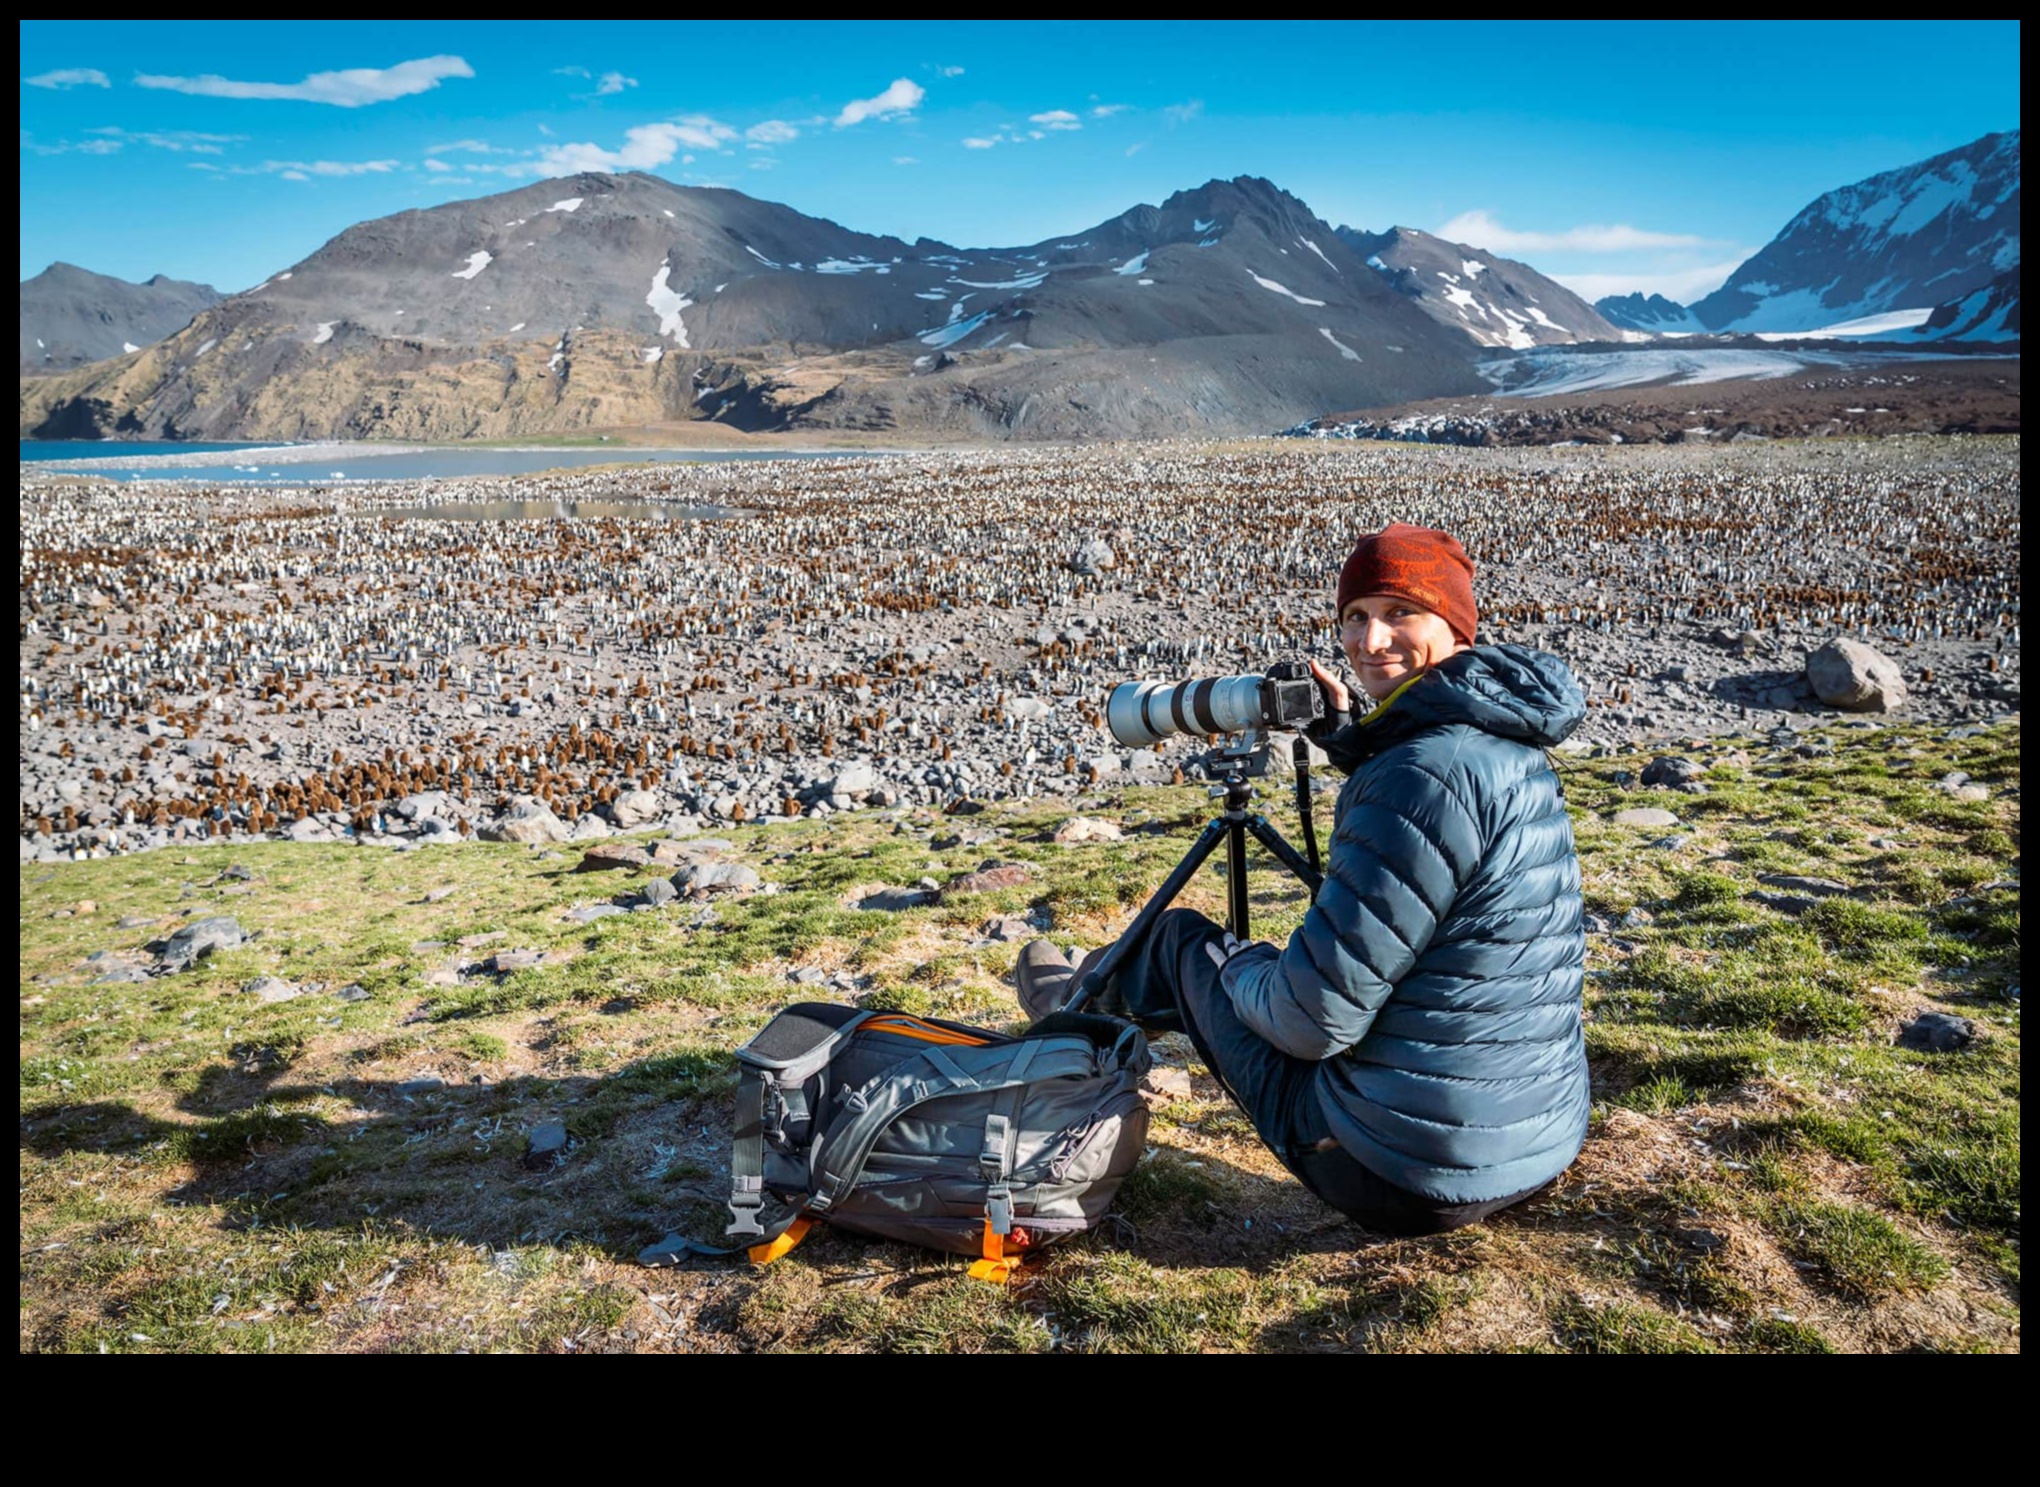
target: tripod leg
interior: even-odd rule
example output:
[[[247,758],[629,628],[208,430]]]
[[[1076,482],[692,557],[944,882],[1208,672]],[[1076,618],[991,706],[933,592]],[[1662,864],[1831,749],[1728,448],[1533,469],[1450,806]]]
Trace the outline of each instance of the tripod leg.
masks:
[[[1253,815],[1244,824],[1244,830],[1251,833],[1259,841],[1292,873],[1305,885],[1314,899],[1322,883],[1322,876],[1263,816]]]
[[[1209,822],[1187,853],[1104,956],[1086,972],[1063,1011],[1082,1010],[1133,949],[1144,940],[1155,922],[1228,834],[1228,822],[1220,819]]]
[[[1228,857],[1227,861],[1228,929],[1240,942],[1249,939],[1249,912],[1247,886],[1246,829],[1243,821],[1235,819],[1227,821]]]

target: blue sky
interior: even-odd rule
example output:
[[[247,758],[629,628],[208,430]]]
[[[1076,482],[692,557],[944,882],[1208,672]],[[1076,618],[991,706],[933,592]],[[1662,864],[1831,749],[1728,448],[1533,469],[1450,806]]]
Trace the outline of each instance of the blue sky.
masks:
[[[21,277],[60,259],[136,281],[156,272],[239,291],[305,256],[351,223],[590,168],[651,170],[678,183],[730,186],[860,230],[974,246],[1018,245],[1073,231],[1216,176],[1265,175],[1336,225],[1422,227],[1528,262],[1592,297],[1639,288],[1688,301],[1714,287],[1818,193],[2019,125],[2018,23],[1351,23],[255,22],[36,22],[21,23]]]

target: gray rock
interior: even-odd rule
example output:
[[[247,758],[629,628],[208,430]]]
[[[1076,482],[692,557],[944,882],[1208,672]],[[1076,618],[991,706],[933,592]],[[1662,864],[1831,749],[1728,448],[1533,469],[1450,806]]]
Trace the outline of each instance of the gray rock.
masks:
[[[1123,831],[1116,823],[1092,817],[1074,816],[1062,823],[1054,832],[1053,841],[1062,844],[1076,844],[1117,841],[1123,839]]]
[[[517,949],[497,952],[486,958],[483,964],[483,969],[499,974],[506,974],[514,971],[538,967],[544,961],[544,951],[530,949]]]
[[[128,915],[121,918],[117,923],[117,928],[124,929],[140,928],[150,926],[156,922],[152,916],[142,915]]]
[[[943,891],[944,897],[974,893],[991,892],[1024,885],[1032,880],[1032,870],[1023,864],[1007,863],[985,866],[974,872],[960,876],[948,884]]]
[[[181,971],[219,950],[235,948],[247,942],[249,937],[235,919],[225,916],[212,916],[195,920],[179,928],[170,938],[160,958],[159,969],[167,973]]]
[[[1967,1018],[1938,1012],[1926,1012],[1901,1028],[1897,1041],[1899,1046],[1917,1051],[1939,1053],[1958,1051],[1973,1042],[1977,1031],[1974,1023]]]
[[[988,920],[980,929],[981,936],[994,941],[1020,943],[1033,939],[1037,933],[1035,926],[1026,918],[1018,916],[1000,916]]]
[[[94,985],[144,982],[149,979],[147,971],[142,967],[131,964],[119,964],[113,966],[94,978],[89,984]]]
[[[1814,906],[1815,900],[1809,897],[1766,890],[1754,890],[1746,895],[1749,900],[1780,913],[1793,917],[1802,915]]]
[[[1618,811],[1611,817],[1612,823],[1618,826],[1641,828],[1663,828],[1679,825],[1678,818],[1670,811],[1652,807],[1640,807]]]
[[[526,1150],[522,1159],[523,1165],[534,1170],[550,1169],[563,1159],[569,1149],[570,1139],[565,1124],[558,1122],[544,1122],[533,1128],[528,1137]]]
[[[819,967],[809,966],[802,966],[789,971],[787,975],[788,981],[798,985],[815,985],[825,983],[828,979],[828,973]]]
[[[326,825],[313,817],[304,817],[290,823],[285,829],[285,834],[291,841],[303,843],[326,842],[334,840],[334,834]]]
[[[612,836],[613,828],[603,818],[591,812],[577,817],[567,834],[567,841],[597,840]]]
[[[372,1000],[372,993],[358,983],[350,982],[338,988],[332,993],[335,998],[346,1003],[357,1003]]]
[[[854,762],[841,767],[829,782],[824,794],[832,797],[836,796],[853,797],[860,796],[876,787],[877,777],[874,767],[866,762]]]
[[[254,995],[260,1002],[267,1004],[280,1003],[295,999],[301,995],[300,988],[283,979],[265,975],[245,983],[241,989],[245,993]]]
[[[1807,656],[1806,677],[1816,696],[1827,705],[1851,711],[1886,711],[1905,705],[1909,693],[1898,664],[1873,648],[1858,641],[1837,638]]]
[[[707,861],[687,864],[674,874],[670,882],[674,888],[682,892],[745,893],[756,891],[761,885],[761,879],[755,870],[741,863]]]
[[[1762,874],[1758,880],[1768,887],[1790,893],[1816,898],[1844,895],[1852,891],[1849,884],[1830,878],[1780,874]]]
[[[574,870],[578,873],[617,870],[632,870],[650,865],[652,859],[645,850],[629,842],[606,842],[589,849]]]
[[[856,903],[856,909],[895,912],[924,907],[934,903],[938,897],[935,892],[921,888],[887,887],[870,894]]]
[[[1654,915],[1641,907],[1634,907],[1626,911],[1618,922],[1619,928],[1634,929],[1654,923]]]
[[[424,1077],[399,1083],[394,1089],[399,1096],[416,1096],[440,1091],[446,1088],[444,1080],[431,1077]]]
[[[1704,766],[1689,758],[1657,755],[1641,772],[1641,783],[1647,786],[1658,785],[1679,786],[1698,781],[1705,772]]]
[[[559,842],[567,839],[568,831],[564,823],[543,802],[528,800],[514,805],[496,821],[480,828],[477,834],[483,841],[534,844]]]
[[[577,906],[569,910],[567,916],[571,921],[581,924],[592,923],[602,918],[629,912],[623,906],[612,903],[603,903]]]
[[[663,878],[655,878],[642,885],[638,892],[638,901],[650,907],[656,908],[674,902],[679,895],[671,880]]]

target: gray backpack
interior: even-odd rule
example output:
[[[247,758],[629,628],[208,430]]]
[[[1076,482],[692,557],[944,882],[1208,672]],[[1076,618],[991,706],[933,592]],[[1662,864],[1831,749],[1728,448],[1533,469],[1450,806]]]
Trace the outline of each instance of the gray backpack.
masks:
[[[981,1279],[1003,1282],[1025,1252],[1097,1225],[1143,1152],[1149,1118],[1138,1087],[1151,1062],[1144,1034],[1126,1022],[1091,1014],[1055,1014],[1018,1038],[938,1020],[817,1002],[783,1010],[736,1053],[740,1067],[728,1235],[762,1265],[792,1249],[816,1218],[857,1232],[979,1257],[970,1272]]]

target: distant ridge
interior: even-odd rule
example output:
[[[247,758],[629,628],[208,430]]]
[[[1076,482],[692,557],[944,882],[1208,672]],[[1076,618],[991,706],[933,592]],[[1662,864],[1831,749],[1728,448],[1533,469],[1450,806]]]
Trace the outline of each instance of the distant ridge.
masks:
[[[1337,229],[1342,240],[1438,323],[1461,332],[1482,347],[1526,350],[1532,347],[1623,339],[1619,329],[1574,293],[1529,266],[1471,245],[1456,243],[1403,226],[1375,235],[1344,226]]]
[[[186,327],[195,315],[222,298],[211,286],[155,276],[138,285],[59,261],[20,285],[21,371],[25,376],[66,369],[147,347]]]
[[[1801,210],[1769,244],[1735,270],[1723,287],[1690,306],[1702,329],[1718,332],[1796,332],[1907,309],[1929,310],[1980,290],[2020,261],[2020,133],[2017,129],[1983,137],[1958,149],[1828,192]]]

